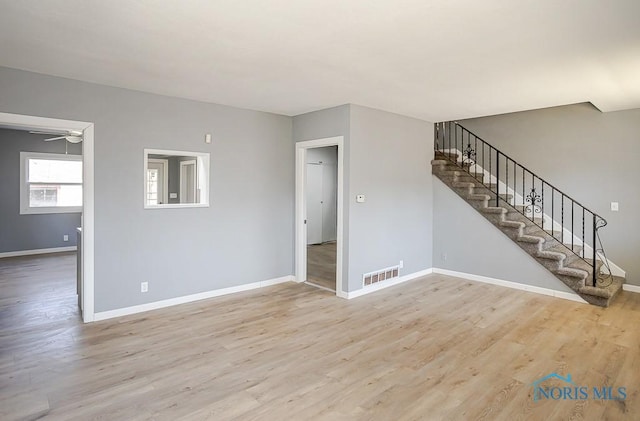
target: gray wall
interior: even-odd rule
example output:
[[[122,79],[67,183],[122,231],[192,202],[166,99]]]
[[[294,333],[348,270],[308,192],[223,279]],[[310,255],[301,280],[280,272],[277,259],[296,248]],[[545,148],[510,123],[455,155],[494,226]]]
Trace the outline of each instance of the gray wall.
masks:
[[[349,291],[362,288],[362,274],[398,264],[400,260],[404,260],[404,268],[400,270],[402,275],[417,272],[432,267],[432,181],[430,162],[433,156],[433,125],[424,121],[360,106],[352,105],[350,112],[350,156],[349,160],[350,190],[349,238],[350,242]],[[356,194],[366,194],[366,203],[355,203]]]
[[[65,153],[65,140],[46,142],[42,140],[51,136],[31,134],[25,131],[0,129],[0,186],[0,253],[8,252],[72,246],[76,246],[76,227],[80,227],[81,213],[37,214],[20,214],[20,152]],[[83,152],[80,144],[68,144],[68,153],[78,155]],[[63,241],[63,235],[68,235],[69,241]]]
[[[294,142],[341,135],[345,137],[344,249],[343,290],[351,292],[362,288],[362,274],[397,264],[403,259],[405,265],[400,273],[407,274],[430,268],[432,264],[432,185],[429,163],[433,154],[433,125],[423,121],[390,113],[354,105],[347,105],[293,117]],[[365,194],[368,200],[364,203],[355,203],[355,194]]]
[[[293,273],[294,154],[291,138],[293,120],[289,117],[149,94],[4,68],[0,68],[0,112],[95,122],[95,308],[98,312],[289,275]],[[185,150],[211,153],[210,208],[143,210],[143,148]],[[140,293],[140,281],[149,281],[149,293]],[[204,144],[204,133],[213,133],[213,144]]]
[[[434,247],[433,254],[435,267],[494,278],[566,292],[572,292],[571,290],[501,232],[437,178],[433,176],[434,184]]]
[[[602,240],[608,257],[626,271],[628,283],[640,285],[640,261],[637,257],[640,249],[640,223],[637,216],[640,208],[640,188],[637,184],[640,176],[640,109],[606,113],[602,113],[588,103],[508,114],[461,121],[464,126],[507,154],[606,219],[609,225],[600,231]],[[612,201],[620,202],[620,212],[612,212],[609,205]]]

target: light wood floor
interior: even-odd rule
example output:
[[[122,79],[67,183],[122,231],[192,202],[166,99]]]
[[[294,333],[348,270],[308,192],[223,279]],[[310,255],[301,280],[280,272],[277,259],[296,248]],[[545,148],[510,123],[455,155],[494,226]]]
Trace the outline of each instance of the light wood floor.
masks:
[[[481,420],[639,419],[640,413],[640,294],[622,293],[608,309],[437,275],[432,275],[349,301],[308,285],[288,283],[84,326],[72,310],[52,310],[51,304],[40,304],[12,293],[19,282],[36,291],[51,290],[43,274],[61,274],[65,265],[73,277],[73,259],[62,262],[34,258],[25,274],[14,265],[15,260],[1,260],[0,279],[2,286],[0,345],[0,419],[105,420]],[[554,371],[564,375],[570,373],[577,384],[592,386],[627,386],[627,401],[532,401],[531,382]]]
[[[321,244],[307,246],[307,282],[327,288],[331,290],[335,291],[336,287],[336,256],[337,258],[336,242],[330,242]]]

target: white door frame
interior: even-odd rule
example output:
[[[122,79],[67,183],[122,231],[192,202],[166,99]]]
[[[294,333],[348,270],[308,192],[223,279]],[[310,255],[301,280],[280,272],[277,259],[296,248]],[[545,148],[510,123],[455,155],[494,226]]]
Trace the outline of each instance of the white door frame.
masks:
[[[168,176],[169,166],[168,159],[148,158],[148,163],[152,163],[161,164],[163,168],[163,177],[161,181],[163,190],[162,200],[162,204],[168,204],[169,202],[168,195],[169,197],[168,190]],[[145,183],[149,182],[147,178],[148,165],[145,169]],[[146,196],[144,200],[147,200]]]
[[[81,299],[83,304],[82,315],[85,323],[94,321],[95,308],[94,303],[94,197],[94,124],[90,122],[57,119],[24,115],[5,113],[0,113],[0,125],[5,125],[17,129],[39,130],[43,131],[52,130],[76,130],[83,131],[83,150],[82,154],[83,168],[83,191],[82,228],[82,272],[83,282]]]
[[[296,157],[295,232],[295,277],[297,282],[302,282],[306,280],[307,247],[306,240],[306,228],[305,224],[306,214],[306,153],[308,149],[330,146],[337,146],[338,150],[337,208],[337,238],[336,275],[336,295],[343,298],[348,296],[343,290],[343,281],[342,277],[343,271],[343,202],[344,180],[343,176],[344,166],[344,139],[342,135],[337,137],[325,138],[299,142],[295,143]]]
[[[183,186],[183,170],[185,166],[193,165],[193,172],[194,176],[192,192],[193,193],[194,203],[198,203],[197,196],[198,187],[197,166],[197,161],[195,159],[191,160],[180,161],[179,179],[180,181],[179,189],[179,193],[180,203],[187,203],[183,201],[183,197],[186,192]]]

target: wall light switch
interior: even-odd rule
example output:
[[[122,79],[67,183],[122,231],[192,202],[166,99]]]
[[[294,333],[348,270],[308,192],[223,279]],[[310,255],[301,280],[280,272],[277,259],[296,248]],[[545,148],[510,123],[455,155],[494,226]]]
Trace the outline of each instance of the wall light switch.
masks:
[[[65,242],[69,241],[69,236],[67,235],[63,235],[63,241]]]
[[[366,199],[365,195],[361,194],[357,195],[356,196],[356,202],[359,203],[363,203],[367,200]]]
[[[205,136],[205,143],[209,144],[213,141],[212,140],[211,134],[207,133]]]
[[[617,202],[611,202],[611,211],[619,211],[619,203]]]

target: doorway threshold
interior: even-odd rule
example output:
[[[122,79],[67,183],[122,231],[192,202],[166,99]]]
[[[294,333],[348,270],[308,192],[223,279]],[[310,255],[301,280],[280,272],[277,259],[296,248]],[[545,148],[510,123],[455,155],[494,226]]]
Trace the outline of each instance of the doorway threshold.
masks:
[[[313,283],[309,281],[304,281],[304,284],[306,284],[314,287],[320,289],[331,292],[335,294],[337,292],[333,289],[332,289],[316,284]]]

